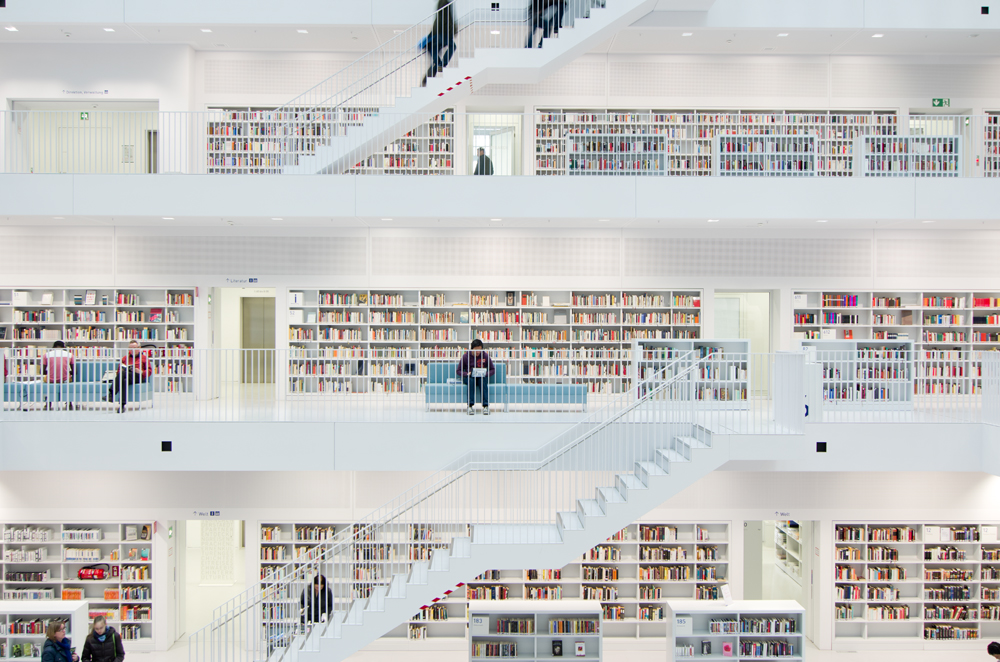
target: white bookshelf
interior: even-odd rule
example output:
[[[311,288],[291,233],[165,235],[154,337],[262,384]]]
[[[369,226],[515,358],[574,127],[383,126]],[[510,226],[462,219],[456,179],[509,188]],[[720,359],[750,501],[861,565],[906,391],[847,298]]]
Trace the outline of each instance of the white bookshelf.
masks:
[[[0,603],[0,658],[5,659],[19,658],[25,660],[39,660],[46,637],[45,628],[51,620],[65,621],[66,636],[72,641],[74,653],[81,654],[88,629],[88,605],[86,601],[63,600],[42,600],[33,602],[30,606],[21,601],[3,600]]]
[[[621,638],[660,638],[666,635],[664,608],[666,600],[677,599],[713,601],[721,598],[720,585],[729,581],[731,555],[730,522],[681,522],[643,521],[631,524],[569,565],[556,569],[490,569],[386,634],[390,640],[437,638],[466,638],[469,602],[487,599],[498,602],[527,600],[531,604],[593,599],[603,615],[604,637]],[[359,570],[374,571],[366,582],[358,582],[349,589],[360,593],[386,581],[377,568],[395,559],[409,559],[411,554],[426,555],[434,549],[448,546],[443,537],[433,533],[440,526],[429,525],[416,541],[411,530],[383,531],[361,552],[368,558],[358,559]],[[301,524],[261,522],[258,552],[261,588],[267,589],[273,572],[295,560],[293,533],[299,526],[335,528],[336,532],[354,525],[342,522]],[[276,627],[286,619],[298,623],[299,595],[276,599],[269,625]],[[283,548],[284,560],[271,559],[276,548]]]
[[[585,384],[591,394],[620,393],[628,386],[628,349],[633,339],[701,339],[701,289],[607,291],[537,290],[300,290],[290,291],[289,344],[294,351],[289,368],[289,392],[303,394],[381,392],[418,393],[427,375],[426,363],[416,360],[421,352],[434,358],[458,360],[474,338],[481,338],[494,359],[508,363],[508,383],[558,381]]]
[[[714,163],[715,175],[728,177],[751,176],[811,177],[816,175],[816,149],[817,137],[807,135],[781,136],[758,135],[716,136],[715,149],[717,156]]]
[[[903,410],[912,409],[914,401],[914,359],[913,342],[907,341],[801,340],[801,346],[808,351],[815,351],[816,361],[820,367],[824,405],[841,409],[866,409]]]
[[[9,355],[13,379],[38,379],[42,373],[41,358],[55,340],[63,340],[78,361],[105,358],[118,359],[133,339],[150,350],[154,389],[158,391],[192,391],[192,350],[195,344],[194,288],[1,288],[0,293],[0,350]]]
[[[996,638],[1000,633],[1000,547],[997,523],[926,523],[896,522],[878,523],[834,522],[834,648],[894,647],[907,648],[954,646],[957,642],[977,647],[982,645],[978,640]]]
[[[601,608],[591,601],[577,600],[565,600],[557,602],[512,600],[503,602],[491,601],[469,601],[469,660],[513,657],[527,661],[551,660],[555,657],[566,657],[585,662],[600,662],[603,658]],[[560,656],[555,656],[554,646],[559,646]]]
[[[782,171],[777,155],[760,160],[762,171],[800,175],[813,170],[818,176],[850,176],[854,173],[859,139],[866,136],[895,136],[898,132],[898,117],[894,111],[860,110],[782,111],[778,110],[618,109],[568,109],[538,108],[535,115],[535,175],[633,175],[706,176],[718,172],[719,136],[750,136],[778,147],[802,147],[785,156],[795,156],[796,168]],[[789,166],[793,158],[783,159]]]
[[[692,659],[775,660],[804,660],[804,609],[797,602],[788,600],[735,601],[728,605],[721,603],[695,603],[671,600],[667,603],[670,631],[668,635],[668,656],[672,650],[674,660]]]
[[[966,291],[803,291],[793,292],[793,336],[798,340],[836,339],[855,340],[912,341],[916,354],[915,394],[920,395],[968,395],[978,393],[981,387],[980,352],[1000,349],[1000,292]]]
[[[81,600],[89,605],[85,618],[102,615],[120,632],[126,651],[148,651],[153,649],[153,626],[156,615],[153,609],[153,571],[155,560],[153,553],[153,522],[139,523],[3,523],[2,564],[3,575],[2,596],[6,604],[20,605],[22,610],[8,613],[32,615],[37,613],[35,605],[60,600]],[[108,573],[105,579],[79,579],[78,572],[81,568],[100,564]]]
[[[864,163],[863,175],[867,177],[962,177],[961,136],[866,136],[863,143]]]
[[[745,339],[714,339],[710,340],[634,340],[632,354],[634,365],[632,371],[641,382],[688,352],[694,352],[690,363],[697,361],[700,367],[690,373],[688,378],[675,383],[662,397],[686,399],[693,397],[695,406],[702,408],[719,409],[745,409],[749,407],[749,397],[751,393],[751,366],[750,341]]]
[[[455,115],[453,109],[447,109],[441,113],[431,117],[424,123],[395,140],[379,152],[368,156],[351,168],[350,173],[362,174],[450,175],[454,174],[455,146]]]
[[[802,585],[802,564],[803,548],[798,523],[792,520],[777,520],[775,524],[775,566],[787,575],[798,584]]]
[[[1000,112],[996,111],[987,111],[985,119],[983,140],[984,154],[984,176],[989,177],[996,177],[1000,176]]]

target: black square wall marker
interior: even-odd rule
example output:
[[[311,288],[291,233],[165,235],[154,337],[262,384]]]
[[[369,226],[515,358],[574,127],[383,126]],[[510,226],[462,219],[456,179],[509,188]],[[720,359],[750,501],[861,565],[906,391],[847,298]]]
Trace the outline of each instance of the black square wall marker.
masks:
[[[989,7],[987,6],[981,6],[981,14],[984,15],[988,15],[989,13]]]
[[[816,452],[823,453],[827,452],[827,442],[816,442]],[[168,441],[164,443],[169,443]]]
[[[161,441],[161,452],[172,452],[172,441]]]

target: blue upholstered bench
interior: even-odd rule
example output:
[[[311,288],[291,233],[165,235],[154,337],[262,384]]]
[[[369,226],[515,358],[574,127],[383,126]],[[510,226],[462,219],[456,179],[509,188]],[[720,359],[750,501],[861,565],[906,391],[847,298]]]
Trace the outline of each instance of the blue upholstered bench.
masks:
[[[526,406],[521,408],[530,409],[530,405],[546,405],[550,408],[566,405],[581,405],[582,409],[586,411],[587,399],[587,389],[585,385],[579,384],[507,384],[507,398],[508,408]]]
[[[105,372],[118,370],[119,362],[115,360],[80,360],[75,363],[73,380],[65,383],[54,383],[34,382],[21,385],[21,399],[27,402],[46,402],[55,403],[64,402],[78,404],[101,402],[108,392],[111,385],[101,381]],[[146,382],[129,385],[127,395],[129,404],[135,403],[139,406],[147,402],[152,406],[153,395],[152,376]]]
[[[430,409],[432,405],[455,404],[468,405],[468,386],[456,375],[457,363],[439,362],[430,362],[428,366],[428,378],[424,388],[425,402],[426,409]],[[494,362],[495,374],[489,378],[488,383],[490,407],[495,407],[504,404],[506,400],[506,364]]]

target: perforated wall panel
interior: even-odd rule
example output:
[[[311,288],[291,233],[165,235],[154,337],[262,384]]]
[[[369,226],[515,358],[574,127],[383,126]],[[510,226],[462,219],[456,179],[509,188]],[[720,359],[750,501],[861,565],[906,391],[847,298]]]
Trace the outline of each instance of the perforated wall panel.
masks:
[[[206,60],[204,70],[204,92],[212,94],[287,94],[290,98],[303,92],[346,67],[351,62],[336,60],[263,60],[241,59]]]
[[[998,259],[1000,252],[1000,237],[979,234],[973,240],[968,236],[951,236],[946,233],[935,232],[913,237],[898,236],[880,237],[876,239],[876,276],[886,278],[897,277],[958,278],[962,277],[996,279],[1000,274]]]
[[[110,276],[113,272],[113,238],[109,235],[78,235],[66,234],[56,228],[49,228],[44,237],[37,235],[0,235],[0,243],[3,247],[0,263],[0,273],[26,275]]]
[[[453,237],[431,238],[397,237],[375,237],[372,241],[372,276],[602,276],[615,277],[619,276],[620,240],[615,238],[497,237]]]
[[[802,238],[665,238],[625,239],[624,250],[624,276],[710,277],[871,277],[872,242],[867,239]]]
[[[490,84],[476,91],[475,95],[504,96],[569,95],[576,96],[606,96],[607,92],[606,80],[607,72],[607,61],[578,60],[568,64],[538,84]]]
[[[790,60],[741,60],[686,62],[610,62],[608,71],[609,91],[610,96],[660,96],[733,98],[748,97],[827,97],[827,65],[823,63],[798,62]]]
[[[140,275],[214,275],[251,273],[265,275],[365,275],[366,241],[364,237],[348,237],[194,236],[128,236],[117,239],[117,263],[119,276]]]
[[[1000,96],[1000,65],[980,64],[904,64],[873,62],[835,62],[832,66],[832,97],[872,98],[915,97],[991,97]]]

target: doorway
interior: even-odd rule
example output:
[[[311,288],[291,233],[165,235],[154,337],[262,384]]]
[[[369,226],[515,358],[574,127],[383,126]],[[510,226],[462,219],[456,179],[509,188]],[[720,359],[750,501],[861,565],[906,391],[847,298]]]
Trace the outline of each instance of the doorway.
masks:
[[[214,609],[244,591],[246,580],[245,568],[246,558],[244,521],[238,520],[190,520],[177,522],[180,535],[181,564],[183,588],[181,610],[182,621],[178,621],[178,632],[185,632],[189,635],[201,629],[211,622]]]
[[[523,119],[522,115],[492,113],[469,114],[468,136],[468,174],[476,174],[476,168],[479,163],[478,150],[483,148],[484,154],[490,161],[494,175],[501,176],[519,175],[521,171],[521,127]]]
[[[241,382],[245,384],[271,384],[274,380],[275,318],[275,297],[242,297],[241,302],[241,349],[254,351],[244,351],[241,367]]]
[[[746,339],[750,341],[750,353],[759,355],[771,353],[771,293],[767,291],[756,292],[716,292],[714,299],[715,321],[715,339]],[[754,396],[767,397],[770,380],[769,361],[764,357],[759,357],[757,361],[751,355],[751,389]]]
[[[807,637],[815,641],[817,634],[812,622],[812,615],[817,613],[819,595],[815,585],[815,579],[818,568],[818,557],[815,552],[819,522],[787,519],[744,521],[744,600],[794,600],[804,607],[806,616],[803,631]]]

